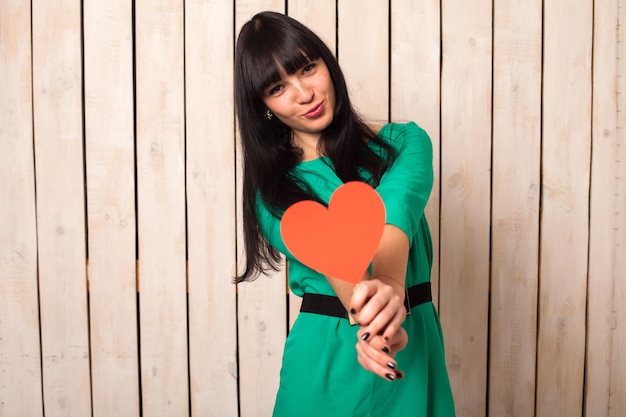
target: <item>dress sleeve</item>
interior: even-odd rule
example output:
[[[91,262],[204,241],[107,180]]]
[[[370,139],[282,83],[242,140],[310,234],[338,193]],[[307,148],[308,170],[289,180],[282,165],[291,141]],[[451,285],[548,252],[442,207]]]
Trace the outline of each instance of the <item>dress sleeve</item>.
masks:
[[[386,223],[400,228],[407,236],[411,245],[418,230],[420,221],[424,214],[424,210],[433,186],[432,149],[432,144],[428,134],[415,123],[411,122],[403,125],[395,124],[386,125],[379,133],[382,139],[387,141],[397,150],[397,156],[393,163],[382,177],[380,183],[376,189],[384,202],[386,211]]]

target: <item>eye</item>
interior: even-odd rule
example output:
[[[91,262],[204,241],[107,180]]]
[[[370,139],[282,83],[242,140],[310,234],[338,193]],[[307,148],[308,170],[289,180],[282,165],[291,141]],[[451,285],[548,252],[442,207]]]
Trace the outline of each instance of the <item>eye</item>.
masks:
[[[313,71],[317,64],[314,62],[310,62],[302,68],[303,73],[305,73],[305,74],[310,72]]]
[[[273,86],[272,86],[267,90],[267,94],[270,95],[276,95],[278,94],[282,91],[283,87],[282,85],[278,84]]]

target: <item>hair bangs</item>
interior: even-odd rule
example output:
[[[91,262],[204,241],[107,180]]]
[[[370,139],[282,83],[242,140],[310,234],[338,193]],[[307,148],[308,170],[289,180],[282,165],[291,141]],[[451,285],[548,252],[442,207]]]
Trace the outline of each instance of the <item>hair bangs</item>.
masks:
[[[284,74],[292,75],[312,61],[320,58],[321,54],[317,45],[307,40],[304,36],[293,38],[282,36],[278,33],[259,32],[255,38],[256,45],[250,49],[247,58],[246,73],[252,90],[260,97],[267,88],[281,80]]]
[[[273,57],[277,65],[288,75],[294,74],[310,62],[319,58],[321,54],[314,45],[310,45],[310,42],[306,42],[304,38],[301,43],[292,42],[298,40],[295,39],[291,42],[284,42],[288,44],[281,48],[276,48],[273,52]]]

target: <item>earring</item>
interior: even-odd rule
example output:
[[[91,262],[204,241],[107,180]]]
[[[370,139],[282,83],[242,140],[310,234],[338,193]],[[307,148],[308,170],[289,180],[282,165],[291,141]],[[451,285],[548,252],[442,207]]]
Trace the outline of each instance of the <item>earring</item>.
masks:
[[[269,109],[266,109],[264,113],[265,118],[269,121],[271,121],[274,115],[273,114]]]

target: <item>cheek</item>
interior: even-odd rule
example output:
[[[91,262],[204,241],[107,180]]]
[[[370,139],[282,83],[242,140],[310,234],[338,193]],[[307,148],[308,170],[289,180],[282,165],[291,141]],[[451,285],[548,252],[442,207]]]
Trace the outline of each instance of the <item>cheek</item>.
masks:
[[[277,103],[275,102],[270,104],[268,107],[275,117],[283,123],[289,126],[292,124],[291,120],[292,116],[292,112],[290,111],[290,107],[284,103]]]
[[[331,83],[327,91],[327,94],[330,99],[334,105],[336,101],[335,98],[335,91],[333,86],[332,83]]]
[[[290,107],[286,98],[281,96],[282,97],[269,101],[264,102],[266,105],[275,115],[284,117],[289,115]]]
[[[326,85],[326,90],[328,95],[334,97],[335,97],[335,93],[334,86],[332,82],[332,80],[328,74],[325,85]]]

